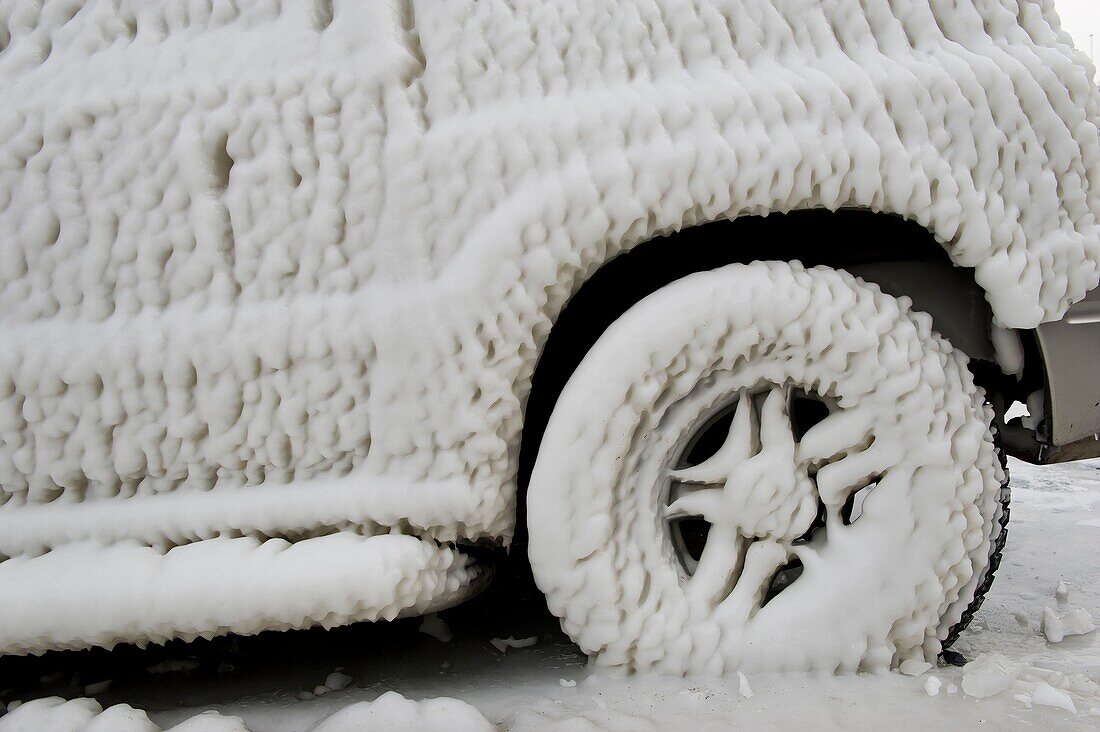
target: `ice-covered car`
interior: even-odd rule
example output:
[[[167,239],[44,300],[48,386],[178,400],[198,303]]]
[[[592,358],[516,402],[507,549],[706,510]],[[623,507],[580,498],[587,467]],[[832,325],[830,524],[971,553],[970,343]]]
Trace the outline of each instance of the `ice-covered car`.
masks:
[[[1008,493],[1004,452],[1040,463],[1100,455],[1100,298],[1088,295],[1100,278],[1098,97],[1090,65],[1060,29],[1051,0],[662,0],[515,0],[43,2],[0,1],[0,653],[12,654],[395,618],[453,605],[487,583],[493,560],[525,525],[534,575],[569,634],[602,663],[675,672],[878,668],[939,653],[967,623],[993,578],[1005,538]],[[1005,423],[1016,401],[1030,413]]]

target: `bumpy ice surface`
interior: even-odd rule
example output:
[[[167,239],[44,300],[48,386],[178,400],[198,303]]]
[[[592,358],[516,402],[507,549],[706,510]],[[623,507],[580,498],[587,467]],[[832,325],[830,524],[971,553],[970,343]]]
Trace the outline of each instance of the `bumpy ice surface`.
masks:
[[[409,536],[389,535],[362,537],[345,531],[291,543],[282,539],[218,538],[183,545],[164,553],[129,540],[106,546],[89,541],[62,545],[38,557],[15,557],[0,564],[0,584],[14,588],[32,588],[25,596],[6,596],[0,634],[0,647],[12,653],[40,652],[52,648],[79,648],[91,645],[112,646],[121,639],[141,643],[212,635],[211,630],[231,628],[240,633],[335,625],[358,620],[391,620],[402,614],[419,614],[460,599],[464,589],[488,580],[483,570],[455,549],[432,545]],[[233,602],[212,602],[210,598],[233,598]]]
[[[477,709],[461,701],[445,697],[413,702],[394,692],[388,692],[372,702],[361,702],[350,705],[309,728],[313,732],[492,732],[495,728]],[[161,727],[151,722],[145,712],[122,704],[103,709],[94,699],[80,698],[66,701],[56,696],[32,701],[18,707],[0,719],[0,732],[161,732]],[[215,712],[203,712],[169,728],[163,732],[250,732],[240,717],[222,715]]]
[[[926,0],[839,0],[832,2],[598,0],[362,3],[351,0],[106,2],[4,0],[0,8],[0,345],[0,557],[41,557],[77,541],[130,542],[161,554],[213,539],[253,541],[259,562],[267,538],[294,542],[336,532],[413,535],[431,546],[460,537],[508,539],[513,531],[518,440],[530,375],[548,329],[572,292],[600,264],[653,234],[719,218],[809,207],[860,206],[910,217],[934,232],[957,263],[973,267],[1002,325],[1025,328],[1058,316],[1098,281],[1096,93],[1086,63],[1058,29],[1050,1],[955,3]],[[40,641],[64,647],[137,633],[125,616],[84,634]],[[41,574],[21,595],[30,608],[64,591]],[[268,609],[264,624],[298,624],[297,608]],[[363,613],[383,613],[389,597],[367,598]],[[338,563],[314,568],[335,586],[341,576]],[[241,629],[257,625],[244,603],[233,619]]]
[[[150,720],[144,711],[121,704],[104,709],[98,702],[89,698],[66,700],[59,697],[48,697],[27,702],[12,710],[0,720],[0,731],[5,732],[104,732],[160,732],[161,728]],[[248,732],[241,719],[213,713],[199,715],[170,729],[179,732]]]

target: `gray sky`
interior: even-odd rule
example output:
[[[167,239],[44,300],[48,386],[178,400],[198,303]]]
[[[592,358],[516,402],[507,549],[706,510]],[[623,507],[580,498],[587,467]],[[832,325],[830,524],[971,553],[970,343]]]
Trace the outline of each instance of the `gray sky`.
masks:
[[[1063,27],[1074,37],[1076,46],[1088,54],[1090,49],[1089,36],[1094,33],[1096,37],[1096,53],[1100,53],[1100,0],[1055,0],[1055,6],[1061,18]]]

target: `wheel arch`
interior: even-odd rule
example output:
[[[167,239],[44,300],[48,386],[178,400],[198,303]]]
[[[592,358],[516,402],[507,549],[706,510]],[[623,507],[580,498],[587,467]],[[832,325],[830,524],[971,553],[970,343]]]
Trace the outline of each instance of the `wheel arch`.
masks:
[[[943,245],[919,223],[894,215],[859,209],[809,210],[709,222],[649,240],[604,263],[585,278],[554,322],[536,364],[525,409],[518,464],[519,511],[517,539],[522,540],[526,531],[525,491],[544,431],[560,392],[589,349],[612,322],[652,292],[691,273],[730,264],[766,260],[799,260],[807,266],[823,265],[846,270],[876,284],[892,295],[910,297],[916,309],[931,313],[936,330],[971,357],[973,370],[998,389],[1006,389],[1006,405],[1018,398],[1021,382],[1005,378],[995,361],[992,311],[971,270],[954,265]],[[1018,331],[1026,360],[1025,375],[1028,382],[1043,381],[1042,362],[1031,331]]]

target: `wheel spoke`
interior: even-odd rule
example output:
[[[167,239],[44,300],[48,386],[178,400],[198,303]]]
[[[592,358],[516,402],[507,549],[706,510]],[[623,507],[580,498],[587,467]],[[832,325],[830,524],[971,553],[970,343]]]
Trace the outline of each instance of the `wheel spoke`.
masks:
[[[674,480],[684,483],[695,483],[713,485],[724,485],[729,481],[731,468],[750,458],[759,448],[759,427],[755,408],[751,397],[746,390],[742,390],[739,395],[733,420],[726,440],[714,455],[698,465],[674,471],[671,474]]]
[[[676,502],[680,498],[703,491],[712,490],[720,490],[722,486],[716,485],[711,485],[700,483],[688,483],[672,479],[670,482],[667,503],[670,505]]]
[[[888,466],[896,464],[899,456],[895,455],[893,450],[877,442],[866,449],[848,455],[821,468],[816,475],[818,494],[831,513],[838,512],[853,492],[877,480],[887,470]]]
[[[759,441],[762,449],[775,450],[781,450],[785,453],[789,453],[791,464],[795,462],[795,447],[794,436],[788,412],[789,398],[784,389],[774,388],[767,395],[761,407]]]
[[[706,545],[687,587],[687,592],[691,606],[707,610],[712,609],[726,597],[741,571],[746,540],[728,527],[713,525],[708,536]]]
[[[845,409],[833,413],[809,429],[802,437],[798,446],[797,457],[800,462],[820,464],[834,459],[838,456],[865,448],[871,443],[875,415],[866,409]]]
[[[788,549],[779,542],[772,540],[763,540],[755,542],[749,546],[745,556],[744,566],[736,583],[729,595],[719,605],[718,612],[721,616],[735,620],[739,624],[745,622],[763,605],[764,599],[772,579],[778,569],[787,563],[789,556]]]
[[[721,514],[721,507],[723,500],[723,488],[698,488],[688,492],[681,492],[681,495],[670,503],[665,510],[665,518],[669,520],[687,517],[701,517],[713,523]]]

